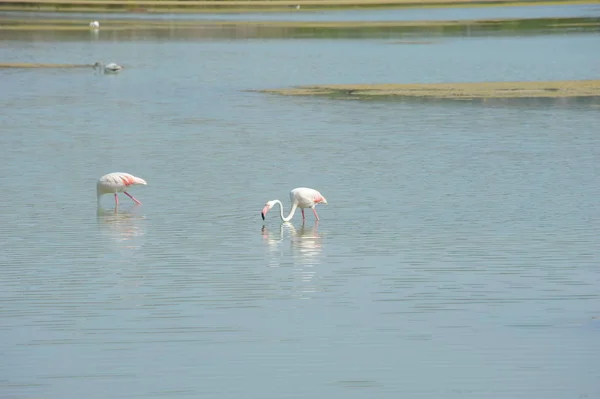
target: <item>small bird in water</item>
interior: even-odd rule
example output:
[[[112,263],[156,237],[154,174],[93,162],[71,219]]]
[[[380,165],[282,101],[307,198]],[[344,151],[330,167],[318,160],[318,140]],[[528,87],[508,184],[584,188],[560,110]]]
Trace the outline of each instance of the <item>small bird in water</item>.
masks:
[[[115,206],[118,207],[118,197],[117,193],[123,192],[135,202],[140,205],[140,202],[125,190],[136,185],[147,185],[146,181],[140,178],[127,173],[119,172],[115,172],[104,175],[97,180],[97,196],[98,208],[100,205],[100,199],[102,195],[109,194],[114,194],[115,202]]]
[[[97,62],[92,66],[96,69],[97,68],[104,72],[105,73],[116,73],[125,68],[115,63],[110,63],[105,65],[101,62]]]
[[[316,204],[327,204],[327,200],[322,196],[320,192],[314,189],[301,187],[291,190],[290,195],[290,199],[292,203],[290,212],[287,217],[284,216],[283,211],[283,205],[280,200],[267,201],[261,213],[262,219],[264,220],[267,213],[274,205],[279,204],[280,216],[282,221],[286,222],[290,221],[293,217],[297,208],[300,208],[302,213],[302,219],[304,222],[305,218],[304,209],[308,208],[312,209],[316,220],[319,221],[319,218],[315,209]]]
[[[91,21],[89,24],[90,28],[98,29],[100,26],[99,22],[97,21]]]

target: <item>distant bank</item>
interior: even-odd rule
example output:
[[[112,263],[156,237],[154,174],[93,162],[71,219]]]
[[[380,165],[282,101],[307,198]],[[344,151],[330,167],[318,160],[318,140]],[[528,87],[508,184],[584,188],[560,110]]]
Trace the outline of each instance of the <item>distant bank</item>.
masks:
[[[514,1],[496,0],[271,0],[267,1],[261,0],[206,0],[200,1],[168,0],[33,0],[5,0],[0,2],[0,11],[88,12],[96,12],[171,13],[252,12],[278,12],[292,10],[300,12],[308,10],[347,9],[407,8],[462,7],[521,6],[544,5],[592,4],[599,4],[600,0],[585,0],[577,1],[559,0],[551,1],[518,0]]]
[[[538,81],[516,82],[475,82],[418,84],[367,84],[323,85],[300,86],[291,88],[252,90],[258,92],[292,96],[317,96],[344,99],[380,99],[387,98],[406,99],[410,98],[466,100],[544,98],[549,99],[581,98],[600,99],[600,80],[575,80],[571,81]]]

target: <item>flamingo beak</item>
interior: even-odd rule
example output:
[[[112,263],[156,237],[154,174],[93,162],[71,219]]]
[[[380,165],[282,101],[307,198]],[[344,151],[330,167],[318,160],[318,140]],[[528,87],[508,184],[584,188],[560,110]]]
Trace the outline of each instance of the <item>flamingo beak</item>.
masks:
[[[261,212],[262,219],[265,220],[265,216],[268,211],[269,211],[269,209],[268,205],[266,206],[265,206]]]

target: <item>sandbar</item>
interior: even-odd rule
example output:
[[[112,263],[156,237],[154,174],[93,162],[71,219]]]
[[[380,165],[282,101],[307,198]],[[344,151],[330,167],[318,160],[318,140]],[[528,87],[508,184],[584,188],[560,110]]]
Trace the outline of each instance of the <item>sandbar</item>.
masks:
[[[450,99],[460,100],[479,99],[542,98],[565,98],[600,97],[600,80],[576,80],[572,81],[537,81],[515,82],[487,82],[408,84],[358,84],[301,86],[289,88],[277,89],[249,90],[251,91],[288,96],[322,96],[338,98],[358,98],[362,99],[395,98]]]

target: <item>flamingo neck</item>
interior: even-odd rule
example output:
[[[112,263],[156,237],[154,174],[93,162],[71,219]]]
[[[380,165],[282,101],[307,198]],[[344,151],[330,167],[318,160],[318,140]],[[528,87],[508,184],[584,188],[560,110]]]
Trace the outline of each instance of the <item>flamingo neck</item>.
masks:
[[[276,200],[276,202],[279,206],[280,213],[280,217],[283,222],[287,222],[291,220],[293,217],[297,208],[297,204],[293,203],[289,213],[287,217],[284,217],[283,209],[283,205],[280,200]]]
[[[100,206],[100,204],[102,196],[106,194],[99,185],[98,187],[97,185],[97,203],[99,208]]]

